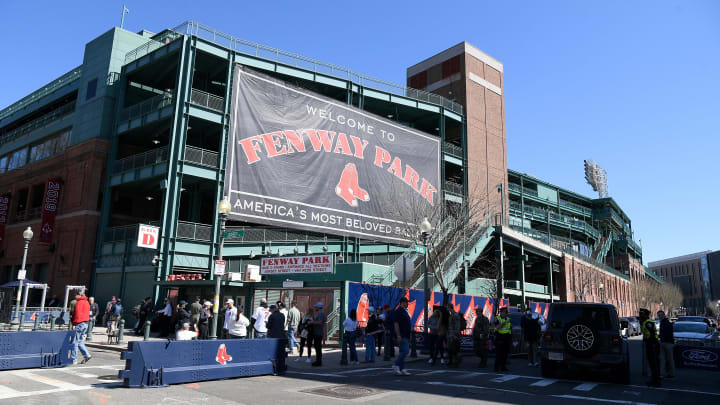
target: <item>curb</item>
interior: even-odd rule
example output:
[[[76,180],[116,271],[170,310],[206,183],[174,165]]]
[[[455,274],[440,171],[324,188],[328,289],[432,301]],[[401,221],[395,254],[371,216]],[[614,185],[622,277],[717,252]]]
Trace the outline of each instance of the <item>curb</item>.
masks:
[[[126,342],[122,345],[116,345],[112,346],[99,343],[89,342],[85,341],[85,346],[93,348],[114,351],[121,352],[126,351],[128,350]]]

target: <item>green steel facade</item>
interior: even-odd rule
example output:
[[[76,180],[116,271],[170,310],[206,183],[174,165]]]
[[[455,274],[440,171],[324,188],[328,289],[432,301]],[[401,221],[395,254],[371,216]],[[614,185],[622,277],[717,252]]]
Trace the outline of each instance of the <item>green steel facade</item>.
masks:
[[[196,23],[191,22],[154,34],[145,31],[135,34],[116,27],[92,42],[101,51],[87,52],[83,65],[0,112],[1,126],[74,91],[85,97],[90,80],[97,79],[95,92],[103,98],[91,115],[98,125],[90,126],[78,121],[72,128],[72,143],[97,137],[110,141],[93,269],[92,292],[101,303],[112,296],[120,296],[133,305],[146,296],[161,297],[178,288],[182,297],[211,296],[214,283],[213,268],[220,241],[217,205],[223,194],[233,66],[239,64],[442,138],[443,198],[447,204],[463,202],[468,192],[465,112],[461,105],[436,95],[364,76],[344,68],[236,38]],[[622,274],[628,257],[642,262],[642,249],[634,239],[631,221],[613,199],[591,199],[510,169],[505,204],[509,228],[560,251]],[[257,265],[261,257],[329,252],[336,255],[336,263],[369,263],[368,269],[357,268],[344,277],[330,276],[328,288],[342,288],[342,281],[364,281],[389,285],[396,281],[390,266],[405,253],[420,264],[419,255],[406,253],[406,247],[348,237],[229,221],[228,230],[244,230],[243,236],[227,239],[222,252],[231,273],[242,273],[245,265]],[[548,266],[554,260],[530,249],[529,280],[508,270],[505,284],[537,300],[550,300]],[[482,254],[493,256],[492,229],[469,238],[470,256],[459,254],[451,268],[457,278],[463,265],[473,266]],[[160,226],[161,236],[157,251],[136,247],[138,223]],[[454,284],[452,291],[479,294],[487,279],[471,275]],[[252,297],[251,283],[241,280],[223,281],[223,295]],[[40,136],[31,127],[29,135],[19,134],[0,145],[2,154],[11,150],[4,144],[25,145]],[[270,277],[265,284],[271,288],[280,288],[282,280]],[[193,281],[177,281],[177,275],[196,275]],[[420,286],[422,278],[415,278],[413,285]],[[510,255],[521,255],[510,246]]]
[[[195,23],[186,23],[174,29],[163,31],[126,54],[119,78],[120,91],[109,156],[107,181],[98,241],[98,254],[94,285],[95,296],[119,295],[134,303],[146,295],[163,296],[166,289],[181,288],[184,296],[199,295],[208,296],[213,280],[212,270],[219,245],[218,201],[222,198],[232,81],[232,66],[241,64],[400,123],[441,137],[445,142],[444,152],[445,198],[449,201],[462,201],[465,192],[463,176],[465,163],[463,153],[464,119],[462,107],[439,96],[370,78],[343,68],[238,39]],[[362,239],[229,221],[228,231],[244,229],[244,236],[226,240],[223,251],[230,272],[241,273],[244,265],[258,264],[261,256],[330,252],[336,255],[338,263],[355,261],[390,266],[407,248]],[[154,224],[160,227],[162,236],[157,252],[135,247],[138,223]],[[249,294],[248,284],[241,281],[223,281],[227,295]],[[184,281],[168,280],[168,275],[201,274],[202,280]],[[374,280],[388,285],[394,278],[387,272]],[[155,267],[151,262],[156,254],[159,258]]]

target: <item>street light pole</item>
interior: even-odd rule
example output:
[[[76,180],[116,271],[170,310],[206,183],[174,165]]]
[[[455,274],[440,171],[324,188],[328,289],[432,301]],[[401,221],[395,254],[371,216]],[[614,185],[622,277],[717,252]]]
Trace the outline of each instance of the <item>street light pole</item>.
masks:
[[[218,212],[220,216],[220,232],[218,252],[218,260],[222,260],[222,250],[224,243],[224,232],[225,234],[227,216],[231,211],[231,206],[226,195],[220,202],[218,206]],[[211,331],[210,340],[217,340],[217,334],[219,307],[220,289],[221,281],[223,276],[214,275],[216,281],[215,288],[215,292],[213,308],[213,321],[211,325]]]
[[[428,280],[428,252],[427,239],[433,228],[427,218],[424,218],[419,226],[423,240],[423,246],[425,247],[424,260],[424,303],[423,312],[424,316],[423,320],[424,324],[423,333],[423,341],[427,343],[428,331],[428,310],[427,306],[429,301],[429,296],[430,294]]]
[[[21,269],[20,270],[21,272],[25,272],[26,268],[27,252],[28,254],[29,244],[33,236],[33,233],[31,227],[27,227],[27,229],[23,232],[24,244],[24,250]],[[16,323],[17,321],[22,326],[23,320],[19,318],[20,314],[20,304],[23,285],[23,281],[25,277],[19,279],[19,284],[16,303],[15,317]]]

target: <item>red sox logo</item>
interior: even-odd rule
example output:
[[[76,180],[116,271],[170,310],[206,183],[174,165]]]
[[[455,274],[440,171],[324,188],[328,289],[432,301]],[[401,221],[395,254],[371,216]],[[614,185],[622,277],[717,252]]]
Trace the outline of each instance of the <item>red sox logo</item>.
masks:
[[[339,182],[335,188],[336,194],[352,207],[357,207],[358,203],[357,200],[359,199],[366,202],[370,200],[369,194],[363,189],[359,187],[357,169],[354,163],[347,163],[341,175]]]
[[[225,344],[221,344],[218,349],[217,355],[216,356],[216,361],[220,364],[225,366],[227,361],[228,362],[232,361],[232,357],[229,355],[227,353]]]

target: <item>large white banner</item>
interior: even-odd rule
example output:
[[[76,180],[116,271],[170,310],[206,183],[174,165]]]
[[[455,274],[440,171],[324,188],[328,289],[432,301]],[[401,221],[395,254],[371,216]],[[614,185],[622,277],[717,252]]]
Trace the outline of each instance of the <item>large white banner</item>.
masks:
[[[333,255],[315,255],[311,256],[272,257],[262,259],[260,271],[262,275],[285,274],[296,274],[331,273],[333,270]]]

